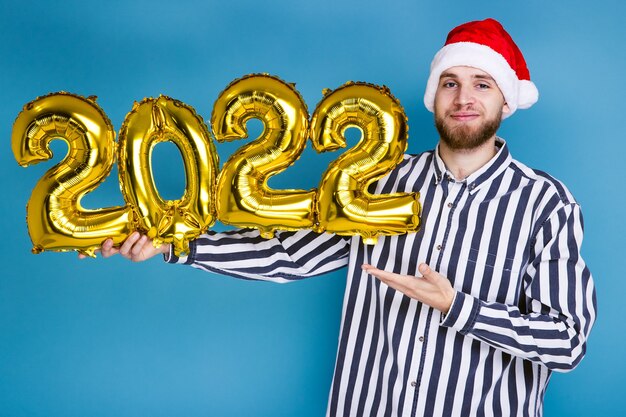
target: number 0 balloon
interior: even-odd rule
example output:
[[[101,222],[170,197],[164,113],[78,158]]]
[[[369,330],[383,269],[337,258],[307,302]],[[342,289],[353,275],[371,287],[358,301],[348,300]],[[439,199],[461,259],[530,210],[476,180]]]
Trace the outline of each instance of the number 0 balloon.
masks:
[[[136,105],[126,118],[120,134],[120,178],[125,199],[138,211],[140,225],[157,246],[164,242],[173,244],[175,253],[179,255],[188,252],[188,242],[207,230],[214,223],[213,197],[215,193],[215,180],[217,168],[217,155],[207,129],[202,120],[193,109],[180,102],[164,96],[157,99],[149,98]],[[151,165],[151,154],[156,144],[165,141],[173,142],[182,154],[186,177],[186,189],[182,198],[174,201],[166,201],[161,198],[156,188]]]

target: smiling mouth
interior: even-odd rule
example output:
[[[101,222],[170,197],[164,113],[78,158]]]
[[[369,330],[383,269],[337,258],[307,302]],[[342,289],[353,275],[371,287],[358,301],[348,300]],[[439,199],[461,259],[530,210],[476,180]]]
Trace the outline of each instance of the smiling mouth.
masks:
[[[476,119],[481,116],[480,115],[479,113],[469,112],[461,112],[457,113],[453,113],[449,115],[453,120],[462,122],[471,121]]]

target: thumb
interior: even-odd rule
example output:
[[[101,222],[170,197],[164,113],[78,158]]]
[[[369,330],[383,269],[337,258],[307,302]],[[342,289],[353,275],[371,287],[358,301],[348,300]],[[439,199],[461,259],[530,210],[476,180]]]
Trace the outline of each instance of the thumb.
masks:
[[[430,268],[429,265],[425,264],[426,263],[422,263],[418,266],[418,270],[422,275],[423,277],[427,279],[431,279],[431,280],[435,278],[437,273]]]

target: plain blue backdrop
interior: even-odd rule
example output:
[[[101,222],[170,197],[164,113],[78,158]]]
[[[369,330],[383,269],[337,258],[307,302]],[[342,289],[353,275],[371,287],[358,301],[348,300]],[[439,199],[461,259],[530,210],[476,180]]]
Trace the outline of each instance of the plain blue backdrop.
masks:
[[[0,283],[0,416],[320,416],[324,413],[334,362],[346,271],[286,285],[244,281],[165,264],[158,259],[136,265],[120,259],[79,261],[74,253],[31,254],[24,209],[37,179],[66,153],[66,145],[56,140],[54,161],[23,169],[14,161],[10,146],[12,123],[24,104],[41,95],[60,90],[95,96],[118,130],[134,101],[164,93],[191,105],[207,120],[216,97],[230,81],[250,72],[268,72],[296,84],[311,110],[321,98],[322,88],[335,88],[351,79],[387,85],[403,104],[409,117],[411,154],[434,147],[437,138],[430,113],[423,107],[422,98],[430,62],[451,28],[465,21],[493,17],[501,21],[523,50],[541,97],[537,105],[506,120],[500,130],[515,158],[564,180],[584,208],[586,236],[582,251],[594,275],[598,291],[599,318],[589,340],[587,358],[570,374],[555,374],[547,391],[545,416],[623,416],[626,328],[622,316],[626,281],[618,260],[624,258],[626,154],[624,128],[625,10],[624,1],[458,1],[390,0],[383,2],[358,0],[276,1],[98,1],[2,2],[0,6],[0,181],[0,220],[3,243]],[[286,174],[271,180],[276,188],[314,188],[325,167],[336,155],[317,155],[309,146],[300,160]],[[185,184],[177,148],[163,144],[155,149],[155,175],[163,196],[180,197]],[[123,204],[115,170],[103,185],[84,199],[84,205],[93,208]],[[244,143],[217,145],[222,162]]]

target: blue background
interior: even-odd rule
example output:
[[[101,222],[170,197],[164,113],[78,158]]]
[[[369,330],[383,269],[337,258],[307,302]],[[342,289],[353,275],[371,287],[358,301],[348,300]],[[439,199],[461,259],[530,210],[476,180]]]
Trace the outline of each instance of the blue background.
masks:
[[[333,369],[346,271],[287,285],[243,281],[164,264],[158,259],[136,265],[121,259],[79,261],[74,253],[31,254],[24,209],[36,181],[67,152],[62,141],[54,141],[55,160],[25,169],[16,164],[10,148],[12,123],[24,104],[41,95],[58,90],[96,96],[118,131],[134,101],[164,93],[191,105],[208,120],[214,100],[230,81],[250,72],[267,72],[297,84],[311,111],[321,98],[321,88],[335,88],[351,79],[387,85],[402,102],[410,119],[410,153],[433,148],[437,138],[430,113],[423,106],[422,97],[430,61],[451,28],[463,22],[492,16],[500,20],[523,50],[541,97],[537,105],[506,120],[500,130],[515,158],[564,180],[584,208],[586,235],[583,253],[596,279],[600,312],[588,345],[588,356],[572,374],[555,374],[547,392],[545,416],[621,416],[626,377],[624,308],[625,281],[617,260],[623,259],[626,149],[623,127],[626,9],[623,1],[414,1],[229,1],[107,1],[11,2],[0,2],[0,132],[1,230],[4,238],[0,284],[0,416],[321,416],[324,412]],[[309,146],[300,160],[287,172],[271,181],[274,187],[305,188],[315,187],[326,165],[338,155],[317,155]],[[176,199],[184,190],[182,163],[174,145],[162,144],[155,151],[155,173],[162,195]],[[103,185],[83,200],[85,207],[94,208],[123,204],[115,170]],[[243,142],[217,146],[222,163]],[[259,132],[259,124],[251,123],[251,130]]]

